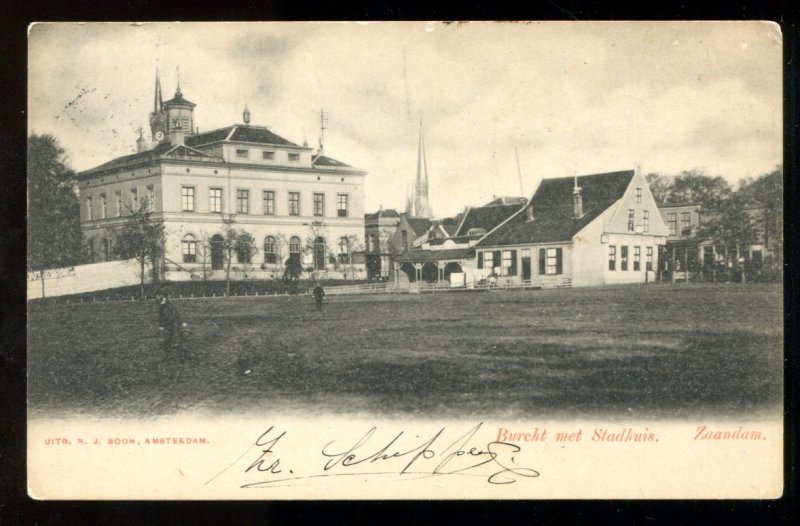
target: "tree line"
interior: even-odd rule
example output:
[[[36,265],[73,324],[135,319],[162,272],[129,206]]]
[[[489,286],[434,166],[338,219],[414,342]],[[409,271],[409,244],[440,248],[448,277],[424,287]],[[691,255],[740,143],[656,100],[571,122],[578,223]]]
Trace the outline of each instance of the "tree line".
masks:
[[[753,178],[745,178],[735,187],[719,176],[711,176],[700,170],[685,171],[676,176],[671,176],[654,173],[647,174],[646,178],[658,206],[694,204],[699,206],[701,220],[696,235],[697,240],[713,247],[719,253],[723,254],[727,265],[729,260],[734,270],[744,279],[744,274],[741,262],[750,246],[757,244],[764,245],[768,254],[762,263],[764,267],[779,274],[783,263],[783,167],[779,165],[772,171]]]

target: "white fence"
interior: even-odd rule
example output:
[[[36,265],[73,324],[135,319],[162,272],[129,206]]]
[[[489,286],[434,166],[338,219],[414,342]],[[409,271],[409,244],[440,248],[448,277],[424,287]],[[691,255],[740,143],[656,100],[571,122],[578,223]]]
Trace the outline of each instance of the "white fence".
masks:
[[[493,283],[487,280],[483,280],[476,282],[467,282],[463,284],[451,283],[447,280],[433,283],[419,282],[405,283],[399,286],[392,282],[386,282],[351,285],[334,286],[325,288],[326,295],[367,294],[392,293],[427,293],[475,290],[517,290],[551,288],[571,288],[571,281],[568,277],[558,282],[543,284],[533,284],[529,279],[518,283],[505,282],[501,283]]]
[[[44,270],[44,297],[51,297],[89,292],[138,284],[140,282],[139,265],[135,259],[97,263],[65,268]],[[41,272],[28,272],[27,281],[27,300],[42,299],[42,285]]]

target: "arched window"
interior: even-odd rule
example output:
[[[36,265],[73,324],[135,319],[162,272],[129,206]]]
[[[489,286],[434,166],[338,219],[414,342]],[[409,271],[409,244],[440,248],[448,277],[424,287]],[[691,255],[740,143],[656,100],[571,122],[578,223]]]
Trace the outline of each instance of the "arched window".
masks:
[[[349,240],[345,237],[341,237],[338,242],[338,250],[339,250],[338,254],[340,263],[349,263]]]
[[[251,264],[254,245],[254,239],[248,234],[240,236],[239,237],[236,242],[235,249],[238,264]]]
[[[182,247],[183,263],[196,263],[196,258],[197,242],[195,237],[191,234],[186,234],[182,241]]]
[[[87,241],[87,248],[88,256],[91,262],[95,262],[95,253],[94,238],[89,238]]]
[[[102,248],[104,261],[110,261],[110,246],[109,242],[107,238],[103,238],[102,241]]]
[[[264,241],[264,263],[276,263],[277,258],[276,251],[276,241],[275,237],[271,236],[267,236]]]
[[[289,243],[289,249],[290,257],[299,262],[300,258],[301,246],[301,239],[297,236],[291,236]]]

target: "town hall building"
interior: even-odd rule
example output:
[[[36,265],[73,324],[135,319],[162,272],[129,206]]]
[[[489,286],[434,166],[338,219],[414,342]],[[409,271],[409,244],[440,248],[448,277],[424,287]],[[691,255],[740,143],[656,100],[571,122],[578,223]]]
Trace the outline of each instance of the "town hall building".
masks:
[[[364,232],[364,190],[365,172],[324,154],[322,143],[316,152],[306,144],[298,145],[272,132],[268,127],[251,124],[250,111],[245,107],[241,123],[199,133],[194,117],[195,104],[183,97],[179,84],[173,99],[162,102],[160,81],[157,76],[153,111],[150,115],[151,139],[150,145],[140,132],[136,153],[120,157],[78,174],[81,205],[81,226],[85,246],[94,262],[112,259],[116,230],[124,224],[130,211],[145,207],[158,219],[163,220],[166,232],[165,266],[168,279],[223,278],[227,255],[222,247],[224,231],[229,225],[250,234],[255,240],[255,250],[237,250],[231,261],[232,274],[239,278],[279,278],[289,257],[298,260],[306,271],[321,277],[364,277],[363,261],[355,265],[354,253],[360,249]]]

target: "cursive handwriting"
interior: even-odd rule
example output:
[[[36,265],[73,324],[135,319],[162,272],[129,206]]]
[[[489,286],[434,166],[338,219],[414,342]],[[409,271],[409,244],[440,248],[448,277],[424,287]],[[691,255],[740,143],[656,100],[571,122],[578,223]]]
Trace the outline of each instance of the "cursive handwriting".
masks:
[[[379,428],[372,427],[352,443],[344,443],[334,440],[327,442],[320,450],[321,464],[319,473],[295,474],[280,457],[277,446],[287,435],[287,431],[279,432],[270,427],[236,460],[208,481],[206,485],[238,463],[255,448],[257,453],[250,462],[245,462],[243,473],[248,475],[259,474],[259,479],[241,484],[241,488],[263,488],[284,485],[294,481],[327,477],[391,475],[401,476],[414,475],[423,477],[444,476],[483,476],[489,484],[513,484],[524,478],[536,478],[541,474],[533,468],[517,466],[514,455],[522,450],[517,444],[499,441],[492,441],[482,445],[474,438],[484,423],[479,423],[453,440],[447,437],[448,431],[444,426],[428,437],[411,436],[402,430],[386,441],[379,441],[376,437]]]

